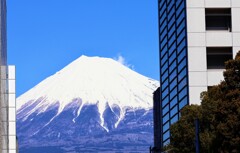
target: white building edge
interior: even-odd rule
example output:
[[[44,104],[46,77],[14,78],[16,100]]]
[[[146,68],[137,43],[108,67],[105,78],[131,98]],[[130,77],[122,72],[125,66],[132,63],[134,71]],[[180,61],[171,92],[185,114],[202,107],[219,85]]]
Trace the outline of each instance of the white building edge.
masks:
[[[15,66],[11,65],[9,66],[8,67],[8,85],[9,89],[8,92],[9,108],[8,114],[9,121],[8,119],[9,125],[9,133],[8,138],[9,142],[8,145],[9,153],[16,153],[18,152],[17,147],[18,149],[17,144],[16,127],[16,91],[15,70]]]

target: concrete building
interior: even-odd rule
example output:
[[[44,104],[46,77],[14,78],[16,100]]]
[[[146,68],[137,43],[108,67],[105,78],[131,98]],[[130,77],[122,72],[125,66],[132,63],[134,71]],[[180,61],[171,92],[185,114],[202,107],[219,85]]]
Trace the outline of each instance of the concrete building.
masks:
[[[207,91],[208,88],[219,83],[223,78],[224,62],[234,57],[240,49],[240,0],[159,0],[159,31],[160,57],[160,82],[161,86],[160,93],[160,103],[161,145],[164,146],[170,142],[170,125],[179,120],[180,114],[180,110],[185,106],[191,104],[200,104],[200,93],[203,91]]]
[[[16,106],[15,87],[15,67],[13,66],[7,66],[7,50],[6,17],[6,0],[1,0],[0,3],[0,10],[1,8],[0,17],[0,67],[1,65],[0,74],[0,127],[0,133],[1,135],[0,140],[0,152],[3,153],[16,153]]]

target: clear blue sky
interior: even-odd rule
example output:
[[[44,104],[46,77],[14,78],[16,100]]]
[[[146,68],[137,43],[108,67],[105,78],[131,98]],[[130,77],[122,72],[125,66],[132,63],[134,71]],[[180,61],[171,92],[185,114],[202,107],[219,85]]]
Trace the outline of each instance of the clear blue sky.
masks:
[[[7,0],[8,10],[8,64],[16,65],[17,92],[17,96],[21,95],[47,77],[58,71],[68,64],[82,55],[93,56],[98,56],[116,58],[120,55],[125,59],[125,63],[134,67],[135,71],[147,76],[158,80],[159,76],[158,56],[158,32],[157,9],[157,0],[20,0]]]

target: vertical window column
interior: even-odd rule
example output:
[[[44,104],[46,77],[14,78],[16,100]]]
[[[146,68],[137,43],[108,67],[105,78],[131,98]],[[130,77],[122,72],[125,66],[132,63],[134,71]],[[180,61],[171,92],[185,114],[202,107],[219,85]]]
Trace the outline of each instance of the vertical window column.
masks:
[[[160,68],[161,98],[161,115],[162,119],[161,121],[163,146],[168,144],[170,141],[170,126],[178,120],[180,115],[180,109],[184,106],[188,104],[188,86],[187,48],[187,43],[186,12],[186,4],[185,0],[159,0],[159,16],[160,48]],[[181,101],[181,106],[179,105]]]

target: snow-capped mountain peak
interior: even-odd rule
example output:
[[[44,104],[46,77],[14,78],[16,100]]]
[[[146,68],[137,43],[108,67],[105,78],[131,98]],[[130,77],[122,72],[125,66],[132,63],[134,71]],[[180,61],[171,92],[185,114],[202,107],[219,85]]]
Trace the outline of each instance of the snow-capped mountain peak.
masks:
[[[126,108],[138,109],[142,108],[146,110],[152,108],[152,93],[159,85],[158,81],[153,80],[137,73],[114,60],[109,58],[81,56],[61,70],[46,79],[22,95],[17,100],[17,107],[18,113],[25,112],[21,114],[25,117],[22,119],[26,119],[33,113],[42,113],[49,109],[52,105],[59,105],[58,112],[55,117],[61,113],[67,105],[71,104],[76,99],[82,100],[78,107],[76,118],[81,114],[81,110],[84,105],[95,104],[98,106],[98,110],[100,114],[101,126],[108,130],[108,129],[104,127],[104,119],[103,115],[107,105],[112,109],[116,106],[120,108],[121,112],[119,116],[119,120],[115,123],[116,127],[124,116]],[[31,110],[25,111],[26,105],[31,105],[35,105]]]
[[[147,152],[149,147],[152,142],[153,116],[152,108],[153,98],[152,94],[159,85],[159,82],[141,75],[118,62],[109,58],[81,56],[77,59],[53,75],[47,78],[37,85],[22,95],[17,100],[17,133],[19,141],[20,152],[35,152],[37,150],[41,152],[56,152],[60,153],[69,152],[102,152],[106,151],[117,152],[133,152],[131,151]]]

